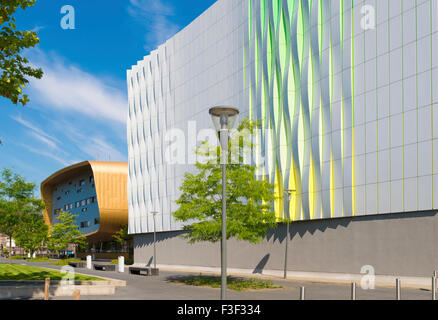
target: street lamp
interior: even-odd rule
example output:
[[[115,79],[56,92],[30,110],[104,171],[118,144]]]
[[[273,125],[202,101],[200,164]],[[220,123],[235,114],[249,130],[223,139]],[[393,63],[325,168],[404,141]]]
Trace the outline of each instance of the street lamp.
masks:
[[[288,218],[287,216],[287,221],[286,239],[285,246],[285,254],[284,273],[284,279],[288,278],[287,277],[287,269],[288,251],[289,233],[289,229],[290,213]],[[290,203],[291,197],[292,192],[294,192],[297,190],[286,189],[284,190],[285,196],[286,194],[288,198],[288,202]]]
[[[221,299],[226,300],[227,274],[226,245],[226,166],[228,154],[228,144],[229,130],[234,127],[236,121],[239,113],[238,109],[228,106],[218,106],[210,109],[209,112],[212,118],[215,128],[219,133],[222,152],[221,162],[222,166],[222,227],[221,250]]]
[[[154,234],[153,247],[154,255],[153,253],[154,268],[156,271],[156,227],[155,216],[160,213],[156,211],[152,211],[151,213],[153,216]]]

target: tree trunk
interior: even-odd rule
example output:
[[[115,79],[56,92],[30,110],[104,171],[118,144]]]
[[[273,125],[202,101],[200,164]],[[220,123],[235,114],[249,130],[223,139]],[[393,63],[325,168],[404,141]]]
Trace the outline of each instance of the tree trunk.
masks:
[[[11,264],[12,256],[11,257],[12,251],[12,238],[10,235],[9,240],[9,264]]]

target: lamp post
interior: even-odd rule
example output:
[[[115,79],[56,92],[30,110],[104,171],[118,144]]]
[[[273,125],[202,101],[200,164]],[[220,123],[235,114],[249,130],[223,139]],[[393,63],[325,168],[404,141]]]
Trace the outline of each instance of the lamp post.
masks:
[[[209,112],[212,118],[215,128],[219,133],[222,152],[221,160],[222,170],[222,226],[221,249],[221,300],[226,300],[227,275],[226,244],[227,237],[226,228],[226,165],[228,158],[228,146],[229,130],[233,128],[240,110],[227,106],[218,106],[210,109]]]
[[[287,269],[288,251],[289,233],[289,229],[290,213],[289,216],[287,218],[287,226],[286,235],[285,250],[285,254],[284,273],[284,279],[288,278],[287,277]],[[297,190],[285,189],[284,192],[287,196],[288,198],[288,200],[290,203],[292,191],[293,192],[295,192]]]
[[[155,216],[159,213],[156,211],[152,211],[151,213],[153,216],[154,233],[153,248],[154,253],[153,254],[154,268],[156,271],[156,229]]]

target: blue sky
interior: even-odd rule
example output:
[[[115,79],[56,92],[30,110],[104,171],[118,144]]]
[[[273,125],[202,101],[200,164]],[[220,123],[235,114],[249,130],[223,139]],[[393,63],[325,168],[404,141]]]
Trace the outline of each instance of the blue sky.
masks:
[[[84,160],[127,161],[126,128],[127,97],[126,80],[126,70],[162,43],[187,25],[215,2],[215,0],[37,0],[35,7],[17,11],[16,17],[18,28],[37,31],[41,43],[35,48],[24,52],[32,64],[43,68],[45,74],[42,80],[32,80],[27,89],[31,102],[24,107],[14,104],[0,96],[0,137],[4,144],[0,148],[0,168],[11,168],[16,172],[38,185],[51,174],[64,167]],[[61,8],[65,5],[72,5],[75,10],[75,30],[65,30],[61,28]]]

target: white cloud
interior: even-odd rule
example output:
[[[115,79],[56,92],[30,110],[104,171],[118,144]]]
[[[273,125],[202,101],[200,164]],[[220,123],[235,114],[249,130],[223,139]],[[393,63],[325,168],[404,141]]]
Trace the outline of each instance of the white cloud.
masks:
[[[42,68],[44,72],[43,78],[39,80],[33,79],[30,84],[31,96],[33,99],[49,108],[60,110],[70,113],[79,113],[89,118],[104,120],[109,120],[119,124],[126,124],[127,100],[125,92],[106,83],[98,77],[86,72],[75,66],[70,64],[55,56],[48,56],[39,50],[30,50],[31,61]]]
[[[113,147],[103,138],[96,137],[92,137],[87,144],[84,144],[81,148],[82,151],[89,155],[94,157],[96,160],[111,161],[126,161],[127,157]]]
[[[127,155],[122,153],[109,143],[102,133],[86,134],[81,133],[81,131],[74,127],[69,126],[66,122],[59,122],[53,125],[59,130],[63,130],[64,134],[69,137],[69,138],[79,150],[91,158],[87,160],[115,161],[127,161]]]
[[[30,31],[35,32],[37,32],[37,34],[40,30],[45,29],[45,26],[36,26]]]
[[[52,149],[58,149],[58,146],[52,140],[48,139],[45,137],[35,132],[30,132],[30,136],[31,135],[38,140],[49,146]]]
[[[35,110],[33,120],[26,120],[19,116],[10,116],[13,120],[28,129],[26,133],[31,137],[24,137],[25,140],[14,143],[28,151],[54,160],[65,166],[84,160],[127,161],[127,156],[125,151],[126,139],[126,123],[127,99],[125,92],[120,80],[105,76],[101,77],[91,74],[72,64],[61,57],[53,54],[47,54],[37,48],[27,51],[27,55],[34,64],[43,68],[44,74],[42,80],[32,80],[28,90],[31,100],[29,107]]]
[[[57,143],[60,143],[59,140],[54,137],[50,135],[46,132],[37,127],[30,122],[21,118],[22,117],[16,116],[11,116],[12,119],[29,129],[30,129],[30,135],[44,143],[53,149],[58,149]]]
[[[33,153],[38,154],[42,156],[47,157],[56,161],[60,163],[64,166],[68,166],[74,163],[73,161],[62,158],[57,156],[50,151],[46,151],[42,149],[35,148],[26,144],[19,144],[20,146],[24,148],[28,151]]]
[[[179,31],[180,27],[178,25],[171,21],[170,17],[175,16],[175,11],[173,7],[160,0],[130,0],[130,4],[127,9],[129,14],[133,17],[137,19],[137,21],[145,26],[146,32],[145,36],[144,36],[146,43],[144,47],[147,50],[152,50],[163,43]]]

